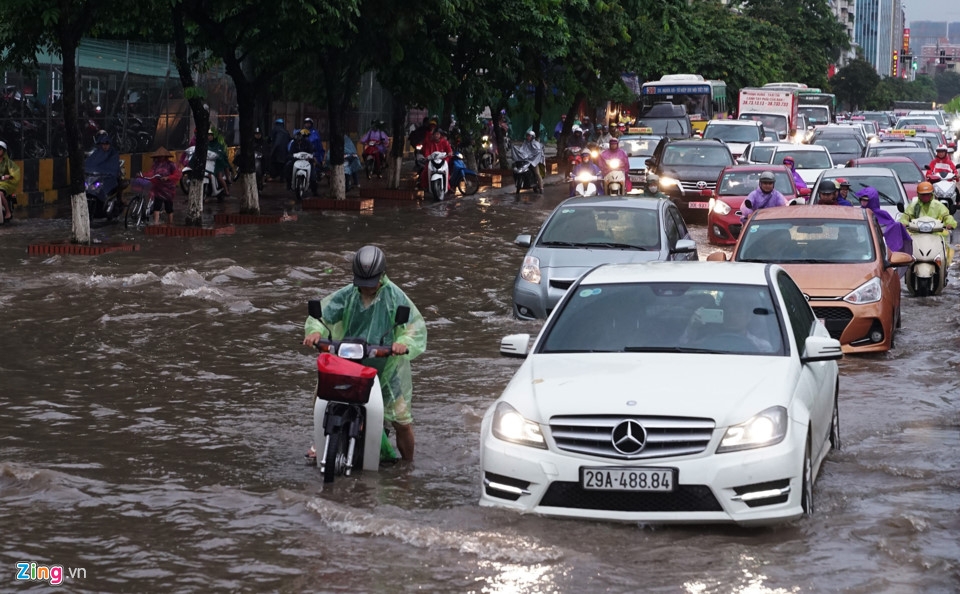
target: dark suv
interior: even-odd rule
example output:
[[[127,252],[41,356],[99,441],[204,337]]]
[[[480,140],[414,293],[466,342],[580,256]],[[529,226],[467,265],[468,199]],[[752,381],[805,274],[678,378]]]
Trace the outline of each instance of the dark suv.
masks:
[[[708,204],[721,171],[726,167],[736,164],[726,144],[716,139],[675,139],[665,138],[660,141],[651,158],[647,160],[648,173],[655,173],[660,179],[660,188],[680,209],[685,219],[694,222],[706,222]]]

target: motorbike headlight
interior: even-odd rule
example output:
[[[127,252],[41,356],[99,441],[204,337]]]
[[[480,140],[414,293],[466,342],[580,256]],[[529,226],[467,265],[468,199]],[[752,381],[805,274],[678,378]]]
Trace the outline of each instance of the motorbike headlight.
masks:
[[[675,179],[667,177],[661,177],[659,181],[661,188],[674,187],[679,186],[679,181]]]
[[[717,199],[711,198],[709,207],[712,211],[718,215],[723,216],[727,215],[731,212],[731,208],[726,202]]]
[[[588,182],[593,181],[593,177],[590,173],[586,172],[581,172],[575,177],[578,182],[584,183]]]
[[[923,221],[916,225],[918,230],[923,233],[932,233],[935,226],[933,222]]]
[[[546,449],[546,444],[538,424],[526,419],[510,405],[504,402],[499,402],[495,409],[492,426],[493,435],[501,440],[537,448]]]
[[[878,302],[882,296],[882,288],[880,280],[877,276],[873,278],[845,296],[843,300],[852,304],[862,304]]]
[[[341,343],[338,348],[337,355],[342,358],[346,359],[357,360],[363,359],[365,355],[365,350],[363,344],[353,343]]]
[[[593,150],[591,150],[590,153],[592,159],[595,160],[599,157],[599,151]]]
[[[521,278],[526,281],[536,284],[539,284],[541,279],[541,275],[539,259],[533,256],[525,256],[520,273]]]
[[[770,446],[781,442],[785,437],[788,424],[788,418],[786,408],[779,406],[775,406],[761,412],[743,423],[728,428],[717,450],[718,454],[723,453]]]
[[[607,162],[611,169],[616,169],[620,167],[620,160],[618,159],[612,159],[608,161]]]

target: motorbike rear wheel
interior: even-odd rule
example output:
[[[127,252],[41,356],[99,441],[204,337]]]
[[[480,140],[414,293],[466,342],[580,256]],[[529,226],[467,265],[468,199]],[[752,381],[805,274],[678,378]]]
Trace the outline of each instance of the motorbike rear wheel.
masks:
[[[334,432],[329,435],[329,442],[324,463],[324,483],[330,483],[334,481],[335,476],[343,474],[345,466],[347,453],[348,437],[346,430],[348,426],[344,424],[339,431]]]

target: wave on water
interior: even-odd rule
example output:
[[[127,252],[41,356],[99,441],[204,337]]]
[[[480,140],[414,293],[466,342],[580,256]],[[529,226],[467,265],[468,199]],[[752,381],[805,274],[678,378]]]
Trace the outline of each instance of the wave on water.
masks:
[[[420,549],[431,549],[442,548],[477,555],[480,559],[525,564],[555,562],[564,556],[556,547],[542,545],[527,537],[506,535],[502,533],[476,531],[448,530],[439,527],[426,525],[422,522],[386,517],[341,505],[319,498],[313,498],[306,501],[305,506],[317,515],[329,528],[346,535],[386,536]]]

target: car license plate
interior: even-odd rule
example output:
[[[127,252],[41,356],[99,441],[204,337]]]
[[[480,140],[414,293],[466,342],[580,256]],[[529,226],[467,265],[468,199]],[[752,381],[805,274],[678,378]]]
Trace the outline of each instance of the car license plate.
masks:
[[[635,182],[639,183],[642,179],[640,175],[630,175],[629,178],[631,182]]]
[[[673,492],[676,479],[676,470],[671,468],[608,468],[581,468],[581,486],[586,490],[629,491],[648,491]]]
[[[689,204],[689,208],[694,209],[706,209],[710,206],[708,202],[690,202]]]

